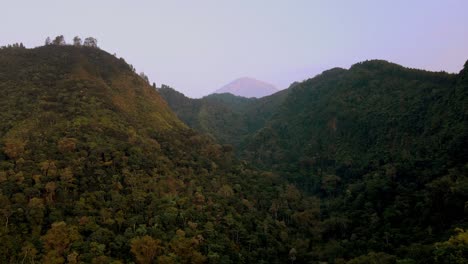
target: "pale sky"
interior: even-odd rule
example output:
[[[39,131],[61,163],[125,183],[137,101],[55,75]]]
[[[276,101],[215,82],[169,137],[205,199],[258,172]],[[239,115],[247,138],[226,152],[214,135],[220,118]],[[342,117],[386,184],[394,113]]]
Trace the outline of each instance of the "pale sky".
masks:
[[[348,67],[354,63],[368,59],[384,59],[409,67],[438,71],[459,72],[468,57],[468,1],[464,0],[358,0],[354,1],[320,0],[195,0],[140,1],[96,0],[67,1],[63,0],[20,0],[14,1],[0,0],[0,46],[16,42],[23,42],[28,48],[43,45],[45,38],[63,34],[69,43],[75,35],[97,37],[100,48],[124,58],[140,72],[144,72],[159,86],[163,83],[169,85],[191,97],[199,97],[210,93],[237,78],[247,76],[274,84],[280,89],[287,88],[290,83],[312,77],[323,70],[334,67]]]

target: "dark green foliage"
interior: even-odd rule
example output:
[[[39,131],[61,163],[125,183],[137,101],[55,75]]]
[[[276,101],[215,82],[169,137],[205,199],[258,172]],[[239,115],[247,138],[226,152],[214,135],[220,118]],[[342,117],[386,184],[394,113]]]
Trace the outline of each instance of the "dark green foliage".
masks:
[[[355,65],[348,71],[337,69],[326,72],[295,87],[276,114],[265,127],[249,139],[244,155],[250,160],[254,160],[263,167],[271,167],[307,192],[321,197],[326,206],[322,208],[324,225],[323,242],[341,241],[342,256],[364,254],[372,250],[377,252],[382,251],[423,263],[435,260],[430,250],[417,259],[413,254],[394,250],[413,243],[431,244],[444,238],[455,227],[466,227],[466,202],[468,198],[467,141],[468,129],[468,86],[461,83],[464,76],[411,70],[381,61],[371,61]],[[336,219],[342,221],[339,228],[333,223]]]
[[[227,93],[221,94],[212,94],[199,99],[191,99],[169,87],[164,85],[158,91],[161,95],[168,103],[171,108],[186,124],[200,132],[208,135],[225,144],[230,144],[239,149],[245,138],[261,128],[268,119],[283,100],[289,91],[287,90],[279,92],[272,96],[264,97],[259,99],[253,98],[245,98]]]
[[[20,45],[0,49],[0,229],[0,263],[125,263],[135,261],[139,263],[316,263],[320,261],[337,263],[465,263],[467,258],[468,168],[467,162],[468,96],[468,66],[458,74],[436,73],[408,69],[382,61],[370,61],[354,65],[350,70],[334,69],[271,96],[259,99],[246,99],[224,94],[192,100],[166,87],[158,90],[187,124],[224,144],[220,145],[210,138],[196,133],[179,120],[159,94],[124,61],[96,48],[96,41],[89,39],[90,44],[81,46],[49,45],[34,49],[26,49]],[[245,161],[239,161],[228,144],[233,145]]]
[[[229,94],[215,94],[199,99],[193,99],[189,98],[169,87],[165,86],[157,90],[168,103],[177,115],[180,118],[189,126],[203,133],[215,138],[222,143],[227,143],[237,145],[248,132],[247,128],[244,123],[242,112],[245,107],[255,100],[236,96]]]
[[[240,113],[241,126],[246,132],[239,141],[225,142],[236,145],[239,156],[260,168],[273,171],[297,186],[305,193],[322,198],[317,230],[309,232],[320,237],[307,251],[312,259],[335,261],[354,259],[352,263],[374,263],[378,259],[383,263],[395,263],[399,258],[401,263],[421,263],[442,262],[434,249],[437,241],[444,241],[455,227],[467,228],[468,174],[468,63],[458,75],[409,69],[384,61],[375,60],[356,64],[348,70],[336,68],[325,72],[309,80],[295,84],[287,90],[269,97],[251,101]],[[209,131],[214,137],[232,132],[230,127],[218,126]],[[183,121],[202,122],[201,118],[194,117],[186,118],[182,117]],[[230,115],[221,115],[217,120],[230,120]],[[178,111],[179,105],[169,101],[169,105]],[[189,108],[193,100],[186,100],[185,107]],[[236,108],[225,102],[224,107]]]

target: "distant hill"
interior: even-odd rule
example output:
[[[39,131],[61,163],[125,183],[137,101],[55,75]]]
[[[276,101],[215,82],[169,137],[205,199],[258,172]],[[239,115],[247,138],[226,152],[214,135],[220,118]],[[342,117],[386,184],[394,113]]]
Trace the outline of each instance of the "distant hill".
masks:
[[[229,93],[218,94],[214,94],[198,99],[189,98],[173,89],[166,86],[157,90],[164,99],[165,99],[176,114],[181,119],[189,126],[202,133],[209,135],[217,140],[221,143],[226,144],[238,145],[242,140],[244,135],[248,134],[244,119],[243,110],[255,100],[254,98],[247,98],[233,95]]]
[[[215,94],[226,93],[230,93],[234,95],[249,98],[256,97],[254,98],[259,98],[273,94],[277,92],[278,90],[274,85],[248,77],[243,77],[245,78],[240,78],[235,80],[219,89],[214,92]]]
[[[212,94],[199,99],[193,99],[186,96],[170,87],[164,86],[157,90],[181,120],[194,129],[200,132],[208,135],[214,138],[221,143],[233,145],[237,151],[246,137],[262,127],[274,111],[286,97],[289,89],[283,90],[273,95],[267,96],[259,99],[255,98],[246,98],[228,93]]]

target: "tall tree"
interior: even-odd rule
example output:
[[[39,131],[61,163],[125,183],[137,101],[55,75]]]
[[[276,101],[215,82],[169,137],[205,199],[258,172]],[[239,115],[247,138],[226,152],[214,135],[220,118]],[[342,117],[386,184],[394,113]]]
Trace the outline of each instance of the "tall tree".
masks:
[[[84,41],[83,45],[87,47],[90,47],[97,48],[97,39],[92,37],[87,37]]]
[[[149,236],[144,236],[142,237],[138,237],[134,238],[131,242],[131,251],[135,256],[137,263],[146,264],[154,263],[153,262],[154,259],[162,249],[160,240],[156,240]]]
[[[82,45],[82,41],[80,37],[79,36],[75,36],[73,39],[73,45],[76,46],[80,46]]]
[[[57,36],[53,41],[52,44],[55,45],[65,45],[66,43],[63,35],[61,35]]]

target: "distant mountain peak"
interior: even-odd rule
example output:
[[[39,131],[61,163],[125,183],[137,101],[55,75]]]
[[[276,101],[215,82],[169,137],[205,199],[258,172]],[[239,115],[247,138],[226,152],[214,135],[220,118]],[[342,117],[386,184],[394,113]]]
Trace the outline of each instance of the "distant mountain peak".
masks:
[[[224,93],[230,93],[237,96],[240,96],[249,98],[254,97],[259,98],[270,95],[274,93],[278,92],[278,90],[274,85],[249,77],[243,77],[237,79],[222,87],[214,92],[215,94]]]

